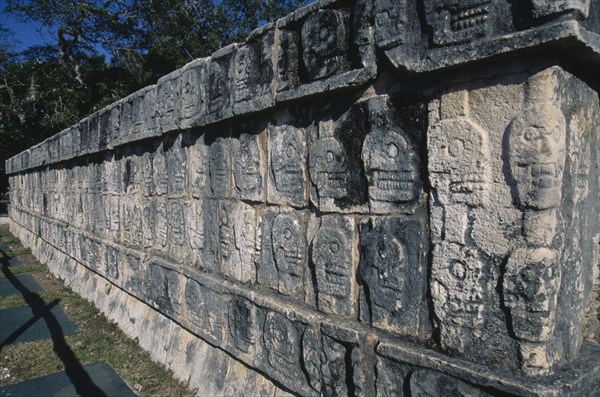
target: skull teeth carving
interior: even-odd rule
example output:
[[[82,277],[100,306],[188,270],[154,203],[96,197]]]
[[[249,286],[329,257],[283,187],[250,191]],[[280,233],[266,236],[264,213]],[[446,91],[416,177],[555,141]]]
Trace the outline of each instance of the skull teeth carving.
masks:
[[[453,31],[458,31],[474,27],[480,25],[484,23],[488,20],[489,8],[488,6],[479,6],[456,12],[451,12],[450,19],[450,26]]]

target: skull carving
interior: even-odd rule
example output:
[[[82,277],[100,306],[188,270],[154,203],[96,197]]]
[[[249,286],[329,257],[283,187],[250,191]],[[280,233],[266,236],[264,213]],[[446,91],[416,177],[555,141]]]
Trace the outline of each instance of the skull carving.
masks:
[[[276,187],[278,191],[287,196],[304,195],[304,183],[306,148],[303,132],[292,127],[283,127],[276,132],[278,132],[273,141],[271,165]]]
[[[487,199],[487,186],[490,180],[490,157],[488,133],[468,118],[453,118],[443,120],[433,125],[428,132],[429,140],[429,166],[432,183],[436,188],[444,184],[449,184],[440,190],[446,190],[454,202],[462,203],[472,206],[482,206]]]
[[[236,82],[236,88],[235,95],[237,100],[241,100],[248,99],[251,94],[252,78],[254,77],[252,71],[254,59],[254,50],[249,46],[243,46],[238,50],[237,55]]]
[[[362,152],[362,158],[369,185],[369,196],[372,200],[394,202],[407,202],[416,199],[419,176],[417,163],[415,154],[411,152],[405,140],[399,133],[392,131],[374,132],[366,137]]]
[[[297,216],[291,213],[282,213],[277,216],[274,222],[272,232],[272,243],[276,266],[279,274],[279,291],[284,294],[289,295],[294,294],[303,284],[304,262],[304,253],[306,249],[306,241],[304,236],[303,229]]]
[[[214,60],[209,63],[208,70],[208,74],[209,78],[208,85],[209,90],[208,95],[209,102],[208,105],[208,110],[212,113],[220,110],[223,104],[226,88],[226,74],[221,64],[215,60]]]
[[[551,103],[540,103],[532,106],[521,115],[514,119],[508,130],[510,167],[511,175],[516,182],[519,204],[522,209],[529,208],[540,210],[558,206],[561,199],[561,188],[565,157],[566,133],[566,121],[561,111]]]
[[[227,141],[219,137],[210,147],[209,158],[209,170],[211,187],[214,195],[220,197],[225,197],[229,191],[230,175],[230,168],[229,163]]]
[[[505,295],[505,305],[510,309],[513,328],[517,338],[531,342],[544,342],[550,338],[554,329],[554,321],[560,278],[559,268],[556,260],[557,252],[547,248],[524,248],[516,251],[512,254],[508,261],[503,284]]]
[[[315,236],[313,243],[312,257],[315,265],[318,290],[318,306],[320,310],[327,313],[344,314],[350,314],[352,310],[351,304],[352,274],[352,253],[350,249],[352,242],[349,230],[342,230],[334,219],[328,219],[321,227]]]
[[[344,60],[344,56],[347,50],[348,44],[346,25],[344,16],[340,11],[328,9],[324,9],[318,11],[310,16],[305,22],[302,28],[301,36],[303,49],[303,58],[305,67],[310,79],[315,80],[330,76],[338,72],[343,66]]]
[[[200,85],[199,81],[197,68],[192,68],[185,71],[181,77],[181,118],[185,120],[193,117],[198,113],[200,98],[199,89]]]
[[[239,139],[234,141],[234,150],[235,170],[234,168],[236,186],[239,192],[245,195],[255,193],[260,194],[262,190],[262,182],[259,146],[255,137],[247,134],[242,134]]]
[[[370,241],[365,246],[365,257],[363,262],[361,263],[360,272],[361,277],[369,289],[369,296],[372,305],[392,311],[400,311],[403,307],[403,295],[405,280],[405,272],[408,260],[407,255],[406,248],[403,243],[382,227],[373,231]],[[377,311],[372,308],[372,312]]]
[[[428,25],[433,29],[433,35],[432,40],[434,45],[441,46],[453,45],[467,43],[479,38],[487,36],[490,30],[490,17],[493,13],[494,3],[490,0],[424,0],[426,18]]]
[[[348,174],[346,168],[346,156],[345,151],[341,144],[334,138],[324,138],[315,142],[310,149],[309,158],[310,175],[313,183],[317,186],[318,194],[322,197],[328,197],[338,199],[347,196],[347,186]]]
[[[294,370],[298,359],[298,337],[297,332],[292,323],[286,318],[280,314],[273,312],[269,312],[266,317],[264,328],[263,338],[267,352],[269,364],[275,369],[285,374]]]

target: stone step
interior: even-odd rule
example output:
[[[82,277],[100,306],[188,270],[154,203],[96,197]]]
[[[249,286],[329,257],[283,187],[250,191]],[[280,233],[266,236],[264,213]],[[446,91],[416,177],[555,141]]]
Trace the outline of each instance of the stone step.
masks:
[[[0,348],[7,345],[29,342],[47,339],[53,339],[58,340],[62,339],[67,335],[73,334],[78,332],[77,328],[70,320],[61,308],[59,307],[57,302],[51,302],[47,304],[34,304],[31,306],[25,306],[0,310]]]
[[[0,279],[0,297],[4,297],[14,295],[24,295],[36,293],[43,291],[42,287],[40,286],[30,274],[22,274],[24,275],[13,276],[7,277]]]
[[[65,371],[33,379],[16,384],[0,388],[0,396],[59,396],[63,397],[80,396],[114,396],[125,397],[136,396],[133,392],[106,362],[101,361],[95,363],[72,367],[67,368]]]

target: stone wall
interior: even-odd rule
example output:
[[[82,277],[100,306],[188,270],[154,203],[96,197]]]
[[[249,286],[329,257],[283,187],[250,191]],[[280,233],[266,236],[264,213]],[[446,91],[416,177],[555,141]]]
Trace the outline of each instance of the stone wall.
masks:
[[[59,276],[139,339],[141,345],[202,393],[284,395],[526,396],[589,395],[600,393],[600,287],[598,260],[600,161],[598,151],[600,116],[597,69],[600,63],[600,4],[588,0],[550,1],[357,0],[317,2],[252,33],[245,43],[229,45],[208,58],[195,61],[7,161],[10,184],[12,230]]]

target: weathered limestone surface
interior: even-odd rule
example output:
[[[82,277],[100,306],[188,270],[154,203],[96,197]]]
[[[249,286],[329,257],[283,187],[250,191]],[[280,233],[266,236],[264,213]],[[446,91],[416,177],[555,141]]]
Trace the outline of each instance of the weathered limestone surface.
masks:
[[[600,281],[597,251],[600,232],[599,79],[593,72],[600,66],[600,5],[597,1],[419,0],[329,0],[314,3],[252,33],[245,43],[229,45],[207,58],[195,61],[7,161],[13,231],[58,275],[128,331],[134,330],[143,347],[204,395],[256,395],[555,396],[600,396]]]

